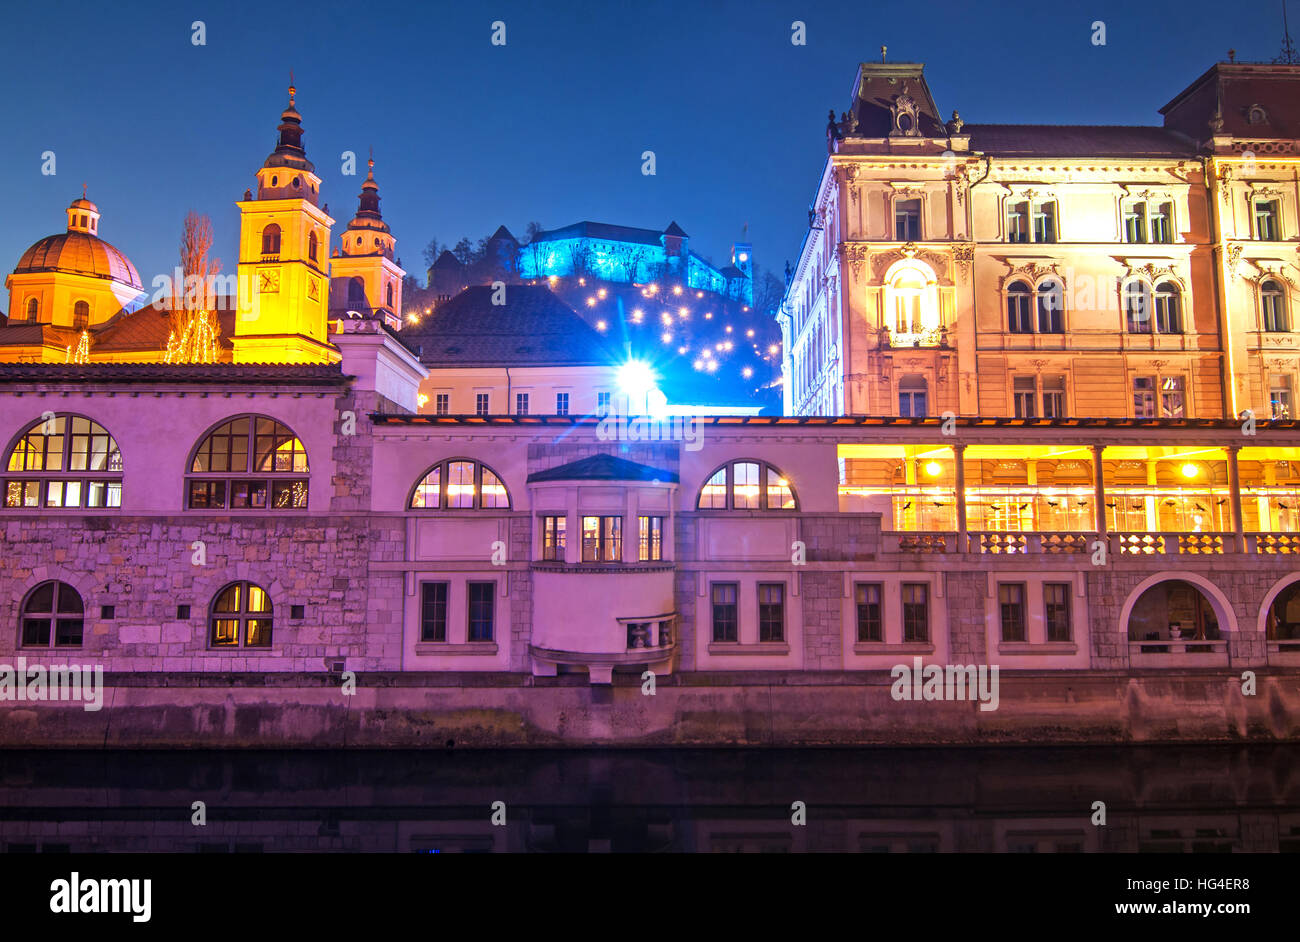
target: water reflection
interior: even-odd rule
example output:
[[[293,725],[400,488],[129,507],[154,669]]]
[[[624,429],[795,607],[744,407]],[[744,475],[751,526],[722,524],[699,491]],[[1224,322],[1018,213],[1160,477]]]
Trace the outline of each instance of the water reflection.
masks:
[[[1300,851],[1300,746],[800,750],[316,752],[0,752],[0,848],[6,851],[337,852],[662,851],[799,852],[1216,852]],[[1107,827],[1097,829],[1088,822],[1094,801],[1107,803]],[[189,822],[193,801],[206,802],[208,824],[200,829]],[[807,826],[791,826],[794,802],[807,805]],[[493,802],[505,802],[505,826],[491,823]]]

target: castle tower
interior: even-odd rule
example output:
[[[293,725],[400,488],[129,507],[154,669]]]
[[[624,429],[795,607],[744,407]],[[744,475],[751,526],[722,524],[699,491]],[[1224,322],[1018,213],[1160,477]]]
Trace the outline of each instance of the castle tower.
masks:
[[[369,170],[360,194],[358,211],[341,236],[341,253],[336,253],[331,263],[330,302],[329,307],[331,319],[341,319],[351,310],[366,316],[381,316],[389,327],[396,329],[401,325],[402,284],[405,273],[395,261],[395,240],[387,223],[383,221],[379,206],[380,199],[373,171],[373,155],[368,162]]]
[[[257,173],[258,183],[256,199],[248,191],[238,204],[241,215],[240,246],[238,269],[238,310],[232,342],[234,362],[335,363],[340,357],[327,338],[330,228],[334,222],[318,205],[320,180],[303,150],[301,118],[295,107],[295,87],[289,85],[289,105],[282,114],[276,146]]]

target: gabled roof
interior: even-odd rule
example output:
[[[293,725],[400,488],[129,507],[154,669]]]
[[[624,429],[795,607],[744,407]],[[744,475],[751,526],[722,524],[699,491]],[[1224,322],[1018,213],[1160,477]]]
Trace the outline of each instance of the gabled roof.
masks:
[[[504,305],[492,304],[492,286],[472,286],[437,307],[417,325],[404,327],[399,336],[408,347],[419,350],[421,362],[430,367],[591,366],[611,366],[620,360],[617,350],[578,314],[544,286],[508,285],[504,291]]]
[[[528,484],[555,481],[648,481],[658,483],[675,483],[679,481],[678,473],[659,469],[611,455],[602,453],[530,474],[527,479]]]
[[[917,126],[922,137],[941,138],[949,136],[944,122],[939,114],[923,74],[923,63],[892,62],[888,63],[864,63],[860,65],[853,106],[857,124],[855,135],[870,138],[884,138],[889,136],[892,128],[892,106],[896,98],[906,93],[917,106]]]
[[[962,132],[971,136],[971,149],[991,156],[1064,157],[1152,157],[1185,158],[1195,156],[1197,152],[1195,143],[1176,131],[1156,126],[966,124]]]

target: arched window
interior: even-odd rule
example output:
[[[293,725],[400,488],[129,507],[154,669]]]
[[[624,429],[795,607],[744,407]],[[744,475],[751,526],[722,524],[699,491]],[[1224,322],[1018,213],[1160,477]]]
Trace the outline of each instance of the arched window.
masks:
[[[1140,280],[1132,280],[1124,286],[1124,301],[1127,329],[1130,333],[1152,333],[1151,313],[1151,293],[1149,285]]]
[[[79,647],[83,643],[84,607],[79,593],[71,586],[65,583],[51,580],[38,584],[23,601],[20,619],[22,647]]]
[[[76,330],[83,330],[88,326],[89,312],[89,303],[83,300],[79,300],[74,304],[73,321],[73,328]]]
[[[1289,330],[1289,320],[1286,309],[1284,293],[1281,284],[1277,281],[1270,279],[1264,281],[1261,285],[1260,290],[1262,321],[1264,330],[1270,332],[1284,332]]]
[[[899,273],[891,284],[894,303],[895,332],[899,334],[919,334],[927,325],[923,323],[923,302],[926,284],[920,273],[914,270],[909,269]]]
[[[394,302],[394,291],[393,286],[391,283],[387,285],[386,292],[386,303],[389,308],[392,309]]]
[[[122,487],[122,459],[116,441],[101,425],[83,416],[61,414],[29,425],[10,450],[5,463],[5,506],[9,508],[103,508],[120,506]]]
[[[314,261],[317,259],[319,241],[315,232],[309,233],[308,246],[308,259]]]
[[[286,510],[307,508],[308,494],[308,459],[303,444],[289,427],[267,416],[245,415],[225,422],[206,436],[194,451],[190,464],[187,506],[191,509],[239,509]]]
[[[1008,289],[1008,330],[1013,333],[1031,333],[1033,328],[1030,312],[1030,302],[1031,292],[1029,286],[1021,281],[1015,281]]]
[[[365,291],[364,280],[359,276],[355,276],[349,280],[348,287],[348,306],[353,309],[360,309],[365,307]]]
[[[1037,286],[1037,309],[1038,329],[1039,333],[1063,333],[1063,310],[1064,292],[1061,282],[1049,278]]]
[[[771,510],[798,510],[797,500],[789,480],[774,467],[764,462],[753,460],[741,460],[731,462],[714,472],[702,487],[697,503],[698,509]]]
[[[486,466],[471,459],[453,458],[441,462],[428,470],[414,488],[409,503],[409,508],[430,510],[443,509],[510,509],[509,494],[500,476]]]
[[[1155,294],[1155,330],[1160,333],[1178,334],[1183,332],[1181,314],[1181,294],[1177,285],[1166,280],[1157,286]]]
[[[254,583],[241,581],[229,584],[217,593],[212,603],[210,615],[210,644],[215,647],[267,647],[271,646],[273,613],[270,596],[264,589]]]
[[[278,255],[280,251],[281,239],[281,230],[278,224],[272,223],[265,227],[262,233],[262,255]]]
[[[28,323],[34,323],[38,322],[39,314],[39,303],[37,298],[33,297],[28,300],[26,309],[27,319]]]

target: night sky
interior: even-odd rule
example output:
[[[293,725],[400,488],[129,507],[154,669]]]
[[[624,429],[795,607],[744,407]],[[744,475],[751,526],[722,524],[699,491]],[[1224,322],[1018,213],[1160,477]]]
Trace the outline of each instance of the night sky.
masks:
[[[720,2],[494,2],[242,4],[230,3],[29,3],[6,8],[0,42],[4,94],[0,172],[7,184],[0,217],[0,267],[9,272],[30,243],[64,228],[63,210],[85,182],[103,214],[102,235],[133,259],[145,284],[174,265],[184,213],[191,208],[211,215],[224,271],[236,266],[237,201],[272,148],[291,67],[295,75],[308,157],[315,162],[338,233],[354,213],[368,147],[373,144],[384,209],[406,269],[424,279],[423,245],[486,236],[503,222],[519,237],[531,219],[550,229],[583,219],[660,229],[674,219],[691,235],[691,248],[723,265],[747,222],[757,264],[778,271],[796,257],[825,153],[826,110],[847,108],[856,66],[887,44],[889,61],[922,61],[941,113],[957,108],[967,122],[1159,124],[1158,108],[1234,46],[1239,60],[1269,60],[1281,47],[1280,5],[1274,0],[1225,5],[1208,1],[1044,3]],[[357,153],[359,176],[341,177],[341,151]],[[1092,46],[1090,23],[1107,22],[1107,46]],[[807,46],[790,44],[793,20],[807,23]],[[641,153],[656,151],[657,176],[641,175]],[[490,45],[491,22],[507,24],[507,45]],[[42,151],[57,154],[57,176],[41,175]],[[205,21],[207,46],[191,44],[191,22]],[[1300,4],[1293,4],[1293,34],[1300,35]]]

